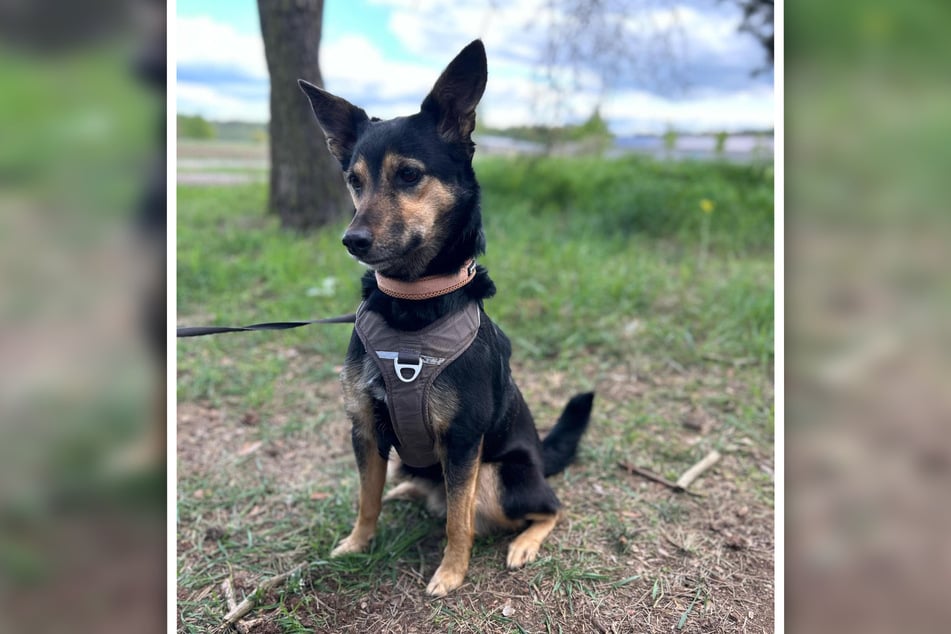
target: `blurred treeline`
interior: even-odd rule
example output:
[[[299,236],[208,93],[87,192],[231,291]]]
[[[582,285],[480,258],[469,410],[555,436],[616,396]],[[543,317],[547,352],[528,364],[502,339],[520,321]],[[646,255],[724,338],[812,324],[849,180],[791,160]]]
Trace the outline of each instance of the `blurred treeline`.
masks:
[[[213,140],[250,143],[263,143],[267,141],[268,127],[267,123],[256,123],[240,121],[210,121],[199,115],[191,115],[177,114],[177,137],[181,139],[204,140]]]

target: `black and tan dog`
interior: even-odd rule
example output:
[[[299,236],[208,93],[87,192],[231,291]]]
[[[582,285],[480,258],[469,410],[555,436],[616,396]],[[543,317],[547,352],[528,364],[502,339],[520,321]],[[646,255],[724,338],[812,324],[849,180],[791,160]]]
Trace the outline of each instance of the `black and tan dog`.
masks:
[[[472,165],[475,110],[488,81],[484,46],[479,40],[466,47],[443,72],[417,114],[384,121],[368,118],[364,110],[301,80],[330,149],[342,167],[355,205],[355,214],[342,240],[351,254],[371,269],[363,278],[363,302],[341,376],[360,481],[358,517],[352,532],[335,547],[332,557],[365,550],[376,529],[391,447],[400,455],[399,471],[404,481],[385,498],[419,498],[446,512],[447,543],[442,562],[426,589],[429,594],[441,597],[463,584],[475,533],[494,529],[521,531],[508,548],[507,565],[514,569],[534,560],[541,544],[558,521],[561,505],[545,478],[563,470],[574,457],[591,412],[593,393],[574,396],[545,440],[540,440],[532,417],[509,371],[510,341],[483,313],[483,301],[496,293],[487,271],[473,260],[485,250],[478,187]]]

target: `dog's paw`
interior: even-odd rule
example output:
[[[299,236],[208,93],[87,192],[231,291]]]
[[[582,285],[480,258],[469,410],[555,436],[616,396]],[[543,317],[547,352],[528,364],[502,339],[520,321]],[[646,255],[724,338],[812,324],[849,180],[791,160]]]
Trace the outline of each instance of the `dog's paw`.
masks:
[[[450,592],[456,589],[462,585],[465,575],[465,571],[452,570],[445,566],[441,565],[436,571],[427,587],[427,594],[436,597],[444,597]]]
[[[509,569],[515,569],[521,567],[536,560],[540,546],[541,545],[533,540],[516,538],[510,545],[508,551],[506,564]]]
[[[411,501],[420,499],[426,495],[426,492],[413,482],[406,481],[399,484],[389,491],[383,498],[383,502],[387,502],[397,500]]]
[[[368,540],[362,540],[350,535],[339,543],[336,548],[334,548],[329,557],[334,558],[353,553],[359,553],[365,551],[368,545]]]

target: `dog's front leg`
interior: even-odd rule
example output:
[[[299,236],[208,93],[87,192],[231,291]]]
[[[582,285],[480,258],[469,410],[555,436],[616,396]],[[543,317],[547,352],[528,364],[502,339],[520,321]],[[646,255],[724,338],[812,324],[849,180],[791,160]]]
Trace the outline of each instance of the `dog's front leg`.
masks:
[[[365,551],[375,531],[382,504],[382,496],[386,475],[387,461],[381,456],[375,439],[367,436],[363,429],[355,424],[352,434],[352,442],[360,479],[358,514],[354,527],[349,536],[342,540],[332,552],[331,558],[346,554]]]
[[[475,503],[481,455],[481,440],[464,448],[455,448],[450,445],[443,452],[442,458],[447,498],[447,519],[446,523],[447,541],[442,562],[434,574],[427,588],[427,594],[439,597],[444,596],[461,585],[468,568],[475,530]]]

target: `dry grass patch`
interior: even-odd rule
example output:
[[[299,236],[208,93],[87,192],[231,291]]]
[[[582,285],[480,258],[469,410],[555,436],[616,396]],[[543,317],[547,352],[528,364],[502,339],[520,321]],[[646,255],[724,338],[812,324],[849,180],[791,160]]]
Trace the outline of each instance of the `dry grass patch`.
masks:
[[[443,523],[408,502],[386,506],[370,554],[327,561],[332,544],[349,530],[355,511],[356,477],[336,381],[321,381],[303,402],[284,395],[314,418],[312,425],[294,425],[287,413],[242,409],[240,398],[225,399],[217,406],[183,402],[179,408],[179,632],[204,632],[217,625],[227,610],[220,583],[230,579],[239,601],[266,578],[310,561],[304,573],[262,597],[260,606],[241,623],[251,632],[313,631],[318,632],[755,632],[773,630],[773,541],[771,437],[766,424],[738,426],[730,421],[760,373],[715,364],[701,372],[682,372],[633,360],[620,365],[587,363],[566,372],[527,362],[514,370],[542,429],[550,426],[567,395],[594,385],[598,393],[593,421],[577,463],[551,481],[568,511],[535,563],[515,572],[504,569],[506,536],[478,540],[465,585],[445,600],[433,600],[424,594],[425,584],[439,562],[443,539]],[[720,450],[725,457],[692,486],[701,496],[682,495],[622,471],[616,464],[624,460],[675,477],[712,448]],[[761,384],[762,409],[768,413],[772,390]],[[303,360],[288,366],[289,375],[300,373]],[[682,423],[702,419],[701,431]]]

